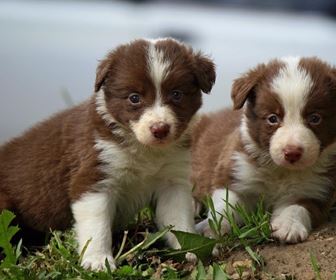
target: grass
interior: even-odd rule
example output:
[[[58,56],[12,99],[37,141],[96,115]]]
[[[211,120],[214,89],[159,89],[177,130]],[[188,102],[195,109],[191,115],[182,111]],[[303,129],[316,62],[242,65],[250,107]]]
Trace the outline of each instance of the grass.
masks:
[[[270,217],[260,201],[255,212],[250,213],[242,206],[235,206],[227,204],[227,208],[224,214],[216,215],[212,201],[208,199],[206,203],[213,219],[208,223],[217,235],[216,239],[205,238],[199,235],[175,231],[171,227],[155,233],[149,233],[155,229],[152,222],[153,212],[147,208],[139,213],[134,224],[130,225],[129,231],[119,233],[114,238],[114,244],[120,244],[113,252],[119,268],[112,272],[107,265],[106,271],[96,272],[83,269],[80,265],[81,256],[76,251],[77,246],[73,231],[60,232],[56,231],[52,232],[49,244],[37,250],[31,250],[28,255],[22,256],[23,249],[20,242],[14,246],[10,241],[19,229],[11,224],[15,214],[5,210],[0,215],[0,259],[3,258],[0,264],[0,279],[11,279],[15,280],[28,279],[143,279],[207,279],[211,280],[224,279],[244,279],[248,276],[252,279],[258,279],[258,276],[264,265],[263,259],[255,249],[256,245],[271,241]],[[168,231],[174,232],[182,247],[181,250],[172,250],[165,247],[161,237]],[[245,250],[251,259],[229,264],[221,260],[226,258],[232,251],[241,248]],[[193,252],[198,256],[199,260],[197,264],[189,264],[184,261],[185,252]],[[315,256],[311,255],[311,263],[317,279],[320,279],[320,269]],[[227,234],[221,234],[221,222],[224,218],[228,220],[232,230]],[[244,225],[239,227],[233,218],[231,208],[235,210],[242,218]],[[220,247],[221,259],[212,258],[211,253],[215,245]]]
[[[318,263],[316,256],[311,252],[310,253],[310,257],[312,268],[314,272],[316,280],[322,280],[320,273],[321,269],[319,264]]]

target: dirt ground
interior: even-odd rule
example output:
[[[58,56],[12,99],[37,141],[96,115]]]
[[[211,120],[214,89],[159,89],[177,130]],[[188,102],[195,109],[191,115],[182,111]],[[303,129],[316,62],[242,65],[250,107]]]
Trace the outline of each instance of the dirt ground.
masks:
[[[336,214],[334,220],[333,220],[313,232],[306,242],[293,245],[272,244],[260,246],[258,249],[265,262],[265,266],[263,270],[260,274],[260,279],[291,279],[304,280],[317,279],[313,270],[311,262],[311,254],[315,255],[320,266],[320,271],[321,279],[326,280],[332,279],[332,275],[336,272]],[[247,259],[248,257],[246,253],[242,252],[235,252],[230,257],[230,263],[233,264]]]

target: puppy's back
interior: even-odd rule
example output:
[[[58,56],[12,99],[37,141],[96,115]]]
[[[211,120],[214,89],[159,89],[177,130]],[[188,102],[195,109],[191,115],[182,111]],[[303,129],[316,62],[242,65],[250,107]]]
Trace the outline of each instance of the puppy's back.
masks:
[[[68,191],[71,177],[80,166],[79,161],[86,151],[79,149],[87,145],[88,137],[86,132],[88,123],[88,113],[89,103],[87,102],[78,106],[55,115],[49,119],[36,125],[21,136],[13,139],[0,148],[0,211],[5,208],[13,210],[18,216],[19,220],[26,224],[42,231],[47,231],[51,228],[56,229],[62,229],[70,226],[71,218]],[[20,209],[19,214],[16,209]]]
[[[229,109],[225,109],[215,113],[204,115],[199,122],[193,132],[192,159],[192,181],[194,185],[194,195],[200,199],[205,193],[211,193],[211,187],[214,187],[213,181],[220,176],[223,180],[228,180],[222,177],[230,176],[227,174],[220,174],[220,167],[223,165],[229,164],[232,151],[239,143],[239,126],[241,118],[241,112]]]

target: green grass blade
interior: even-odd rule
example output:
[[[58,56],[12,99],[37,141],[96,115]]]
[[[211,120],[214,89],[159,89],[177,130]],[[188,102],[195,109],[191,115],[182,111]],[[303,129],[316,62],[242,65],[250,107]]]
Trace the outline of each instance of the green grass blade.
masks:
[[[229,277],[220,266],[216,263],[214,263],[213,266],[213,280],[227,280],[231,279]]]
[[[201,260],[199,260],[197,266],[197,273],[196,280],[202,280],[206,279],[206,272],[203,264]]]
[[[317,280],[322,280],[320,273],[320,265],[318,263],[316,256],[311,252],[310,251],[310,256],[311,264]]]
[[[261,259],[261,256],[254,252],[251,248],[252,247],[246,246],[245,249],[254,261],[260,266],[262,266],[263,263]]]

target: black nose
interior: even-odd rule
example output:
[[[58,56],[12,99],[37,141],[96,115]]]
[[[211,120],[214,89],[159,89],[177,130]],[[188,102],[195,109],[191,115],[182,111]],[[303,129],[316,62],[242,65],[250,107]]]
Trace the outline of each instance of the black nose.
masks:
[[[154,123],[150,128],[150,130],[154,137],[158,139],[162,139],[166,137],[169,133],[170,129],[170,126],[167,124],[163,122],[157,122],[159,123]]]

